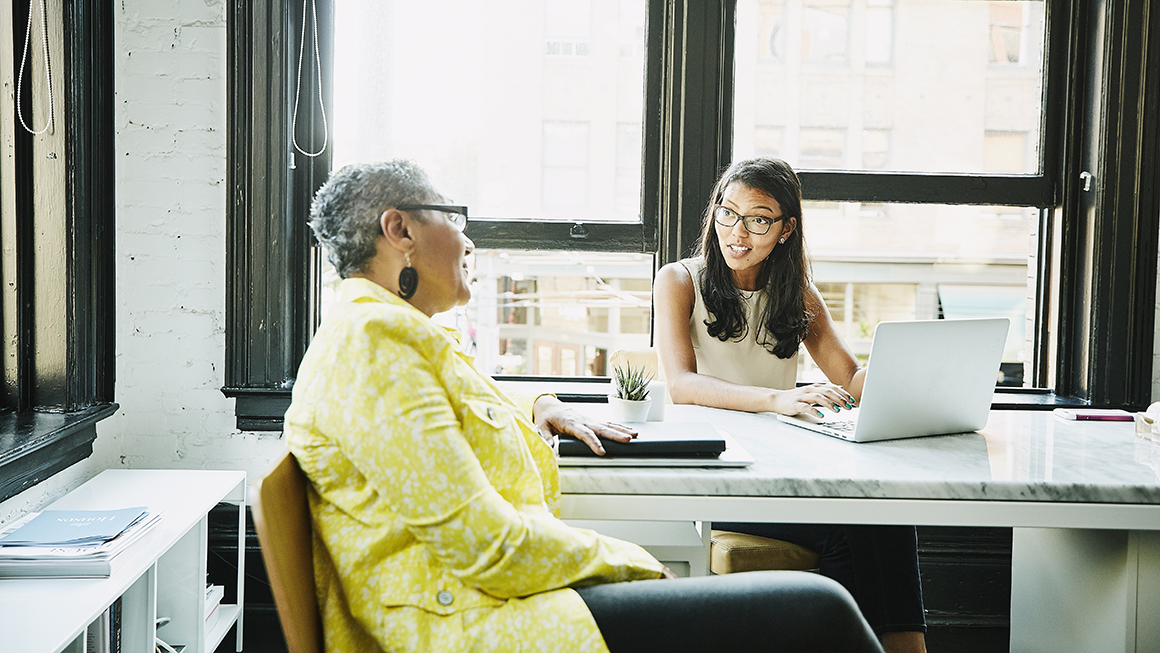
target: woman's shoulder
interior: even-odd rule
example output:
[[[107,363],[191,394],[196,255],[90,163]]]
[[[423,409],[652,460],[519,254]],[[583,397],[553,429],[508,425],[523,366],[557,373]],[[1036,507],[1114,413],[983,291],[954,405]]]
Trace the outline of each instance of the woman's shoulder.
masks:
[[[663,265],[657,272],[656,281],[657,286],[673,286],[692,289],[696,284],[695,276],[699,270],[698,266],[688,264],[697,259],[684,259]]]
[[[806,279],[803,285],[803,299],[806,305],[807,311],[813,311],[820,307],[824,306],[824,300],[819,290],[812,280]]]
[[[412,346],[442,344],[446,339],[440,327],[424,314],[410,306],[376,301],[358,301],[341,304],[335,311],[320,327],[319,332],[341,340],[356,338],[385,339]]]
[[[674,265],[678,265],[686,270],[691,274],[698,272],[705,267],[705,260],[704,256],[699,255],[697,256],[691,257],[679,260],[674,263]]]
[[[661,267],[658,271],[658,279],[661,275],[665,275],[673,279],[685,281],[689,281],[704,268],[704,259],[700,256],[683,259],[669,263]]]

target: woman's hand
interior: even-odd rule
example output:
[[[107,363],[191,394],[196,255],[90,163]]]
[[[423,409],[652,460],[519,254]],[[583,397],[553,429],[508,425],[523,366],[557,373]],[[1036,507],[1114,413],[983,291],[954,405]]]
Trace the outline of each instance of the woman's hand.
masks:
[[[535,424],[542,438],[555,449],[559,434],[569,435],[583,441],[598,455],[604,455],[605,451],[599,439],[603,438],[619,442],[627,442],[636,437],[637,432],[622,425],[611,422],[596,422],[550,395],[543,395],[536,400],[533,410]]]
[[[795,415],[804,414],[819,418],[824,417],[825,412],[838,413],[842,410],[852,408],[857,404],[851,394],[839,386],[827,383],[816,383],[810,385],[798,387],[791,390],[775,391],[773,398],[773,411],[785,415]]]

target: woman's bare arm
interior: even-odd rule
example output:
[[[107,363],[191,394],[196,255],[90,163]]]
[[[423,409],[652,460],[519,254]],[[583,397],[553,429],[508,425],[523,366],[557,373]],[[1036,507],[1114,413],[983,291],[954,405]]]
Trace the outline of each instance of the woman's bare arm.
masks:
[[[865,368],[859,368],[856,358],[837,331],[832,318],[818,289],[811,282],[806,289],[805,299],[808,312],[812,317],[807,336],[804,341],[807,350],[814,361],[831,382],[842,387],[853,396],[855,400],[860,400],[865,372]]]

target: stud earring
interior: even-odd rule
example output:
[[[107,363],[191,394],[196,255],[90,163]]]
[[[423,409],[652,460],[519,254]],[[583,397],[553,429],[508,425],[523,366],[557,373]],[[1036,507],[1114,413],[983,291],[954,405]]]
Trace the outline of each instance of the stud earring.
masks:
[[[786,238],[784,236],[779,239],[779,243],[783,244],[786,242]]]
[[[402,299],[407,300],[414,296],[417,288],[418,280],[417,271],[412,267],[409,252],[405,252],[405,266],[400,272],[398,281],[399,285],[399,295]]]

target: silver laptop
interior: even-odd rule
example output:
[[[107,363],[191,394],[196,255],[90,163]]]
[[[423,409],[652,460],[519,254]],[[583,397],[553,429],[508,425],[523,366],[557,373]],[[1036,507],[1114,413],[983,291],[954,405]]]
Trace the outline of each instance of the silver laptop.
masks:
[[[986,426],[1010,323],[1008,318],[971,319],[882,322],[876,326],[861,399],[857,408],[835,414],[823,408],[826,417],[777,415],[781,421],[847,440],[865,442],[975,431]]]

